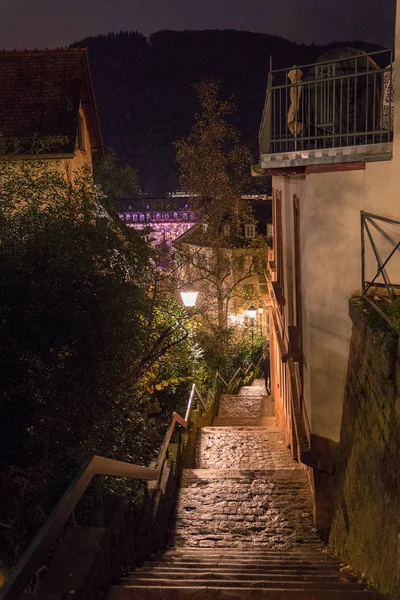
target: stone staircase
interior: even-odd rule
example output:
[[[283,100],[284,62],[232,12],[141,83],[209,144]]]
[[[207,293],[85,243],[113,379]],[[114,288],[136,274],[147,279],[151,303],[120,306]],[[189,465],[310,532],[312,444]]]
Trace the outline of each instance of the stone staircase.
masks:
[[[274,419],[272,399],[266,396],[263,380],[255,380],[252,386],[241,388],[239,395],[222,395],[218,414],[211,427],[202,428],[197,450],[196,468],[185,470],[177,500],[171,548],[120,580],[119,584],[110,589],[108,600],[232,599],[263,598],[270,600],[347,600],[374,600],[379,597],[362,579],[354,575],[336,559],[329,555],[313,527],[311,497],[306,473],[298,463],[294,462]]]

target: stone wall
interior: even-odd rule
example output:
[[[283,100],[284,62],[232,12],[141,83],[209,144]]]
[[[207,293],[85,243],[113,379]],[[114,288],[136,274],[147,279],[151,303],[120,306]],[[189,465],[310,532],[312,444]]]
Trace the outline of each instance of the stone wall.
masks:
[[[398,336],[372,308],[363,299],[351,299],[350,304],[350,313],[353,323],[347,378],[344,401],[337,469],[334,484],[334,515],[330,538],[331,549],[339,554],[342,559],[349,561],[354,569],[363,573],[384,593],[395,599],[400,598],[400,412],[399,408],[400,388],[400,356]]]

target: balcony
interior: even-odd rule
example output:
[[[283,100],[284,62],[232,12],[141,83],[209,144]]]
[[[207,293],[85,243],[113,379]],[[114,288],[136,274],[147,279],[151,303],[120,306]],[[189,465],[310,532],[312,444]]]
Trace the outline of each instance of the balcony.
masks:
[[[317,63],[270,71],[265,104],[259,135],[260,165],[262,169],[290,167],[314,164],[354,162],[369,160],[386,160],[392,157],[392,148],[394,96],[394,73],[393,52],[389,50],[368,53],[348,48],[341,48],[327,53],[321,57],[321,61]]]

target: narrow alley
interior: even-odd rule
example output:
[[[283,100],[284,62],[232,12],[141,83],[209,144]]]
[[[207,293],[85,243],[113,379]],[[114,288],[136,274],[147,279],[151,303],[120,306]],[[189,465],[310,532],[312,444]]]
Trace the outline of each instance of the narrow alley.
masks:
[[[177,500],[175,516],[169,549],[126,577],[110,590],[108,600],[190,598],[248,598],[263,597],[275,600],[291,599],[326,600],[377,598],[376,592],[368,589],[365,581],[342,569],[340,561],[328,555],[321,540],[313,527],[311,498],[306,471],[293,460],[275,420],[272,398],[265,395],[264,381],[255,379],[252,386],[243,387],[237,396],[227,395],[221,397],[219,412],[212,425],[201,430],[197,448],[196,469],[185,469]]]

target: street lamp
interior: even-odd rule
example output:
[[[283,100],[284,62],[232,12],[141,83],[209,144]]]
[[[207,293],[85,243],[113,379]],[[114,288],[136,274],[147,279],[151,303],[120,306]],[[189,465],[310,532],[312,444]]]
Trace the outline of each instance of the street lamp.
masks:
[[[197,297],[199,292],[198,291],[193,285],[189,284],[186,284],[180,291],[182,301],[185,307],[193,307],[196,305]]]
[[[257,310],[252,304],[247,310],[247,314],[250,319],[254,320],[256,316],[257,312]]]
[[[257,310],[252,304],[247,310],[247,314],[251,321],[252,329],[251,327],[252,340],[251,349],[252,357],[252,361],[254,364],[254,322],[257,314]]]
[[[264,311],[263,306],[259,306],[258,308],[258,312],[260,316],[260,334],[262,337],[262,319],[263,309]]]

